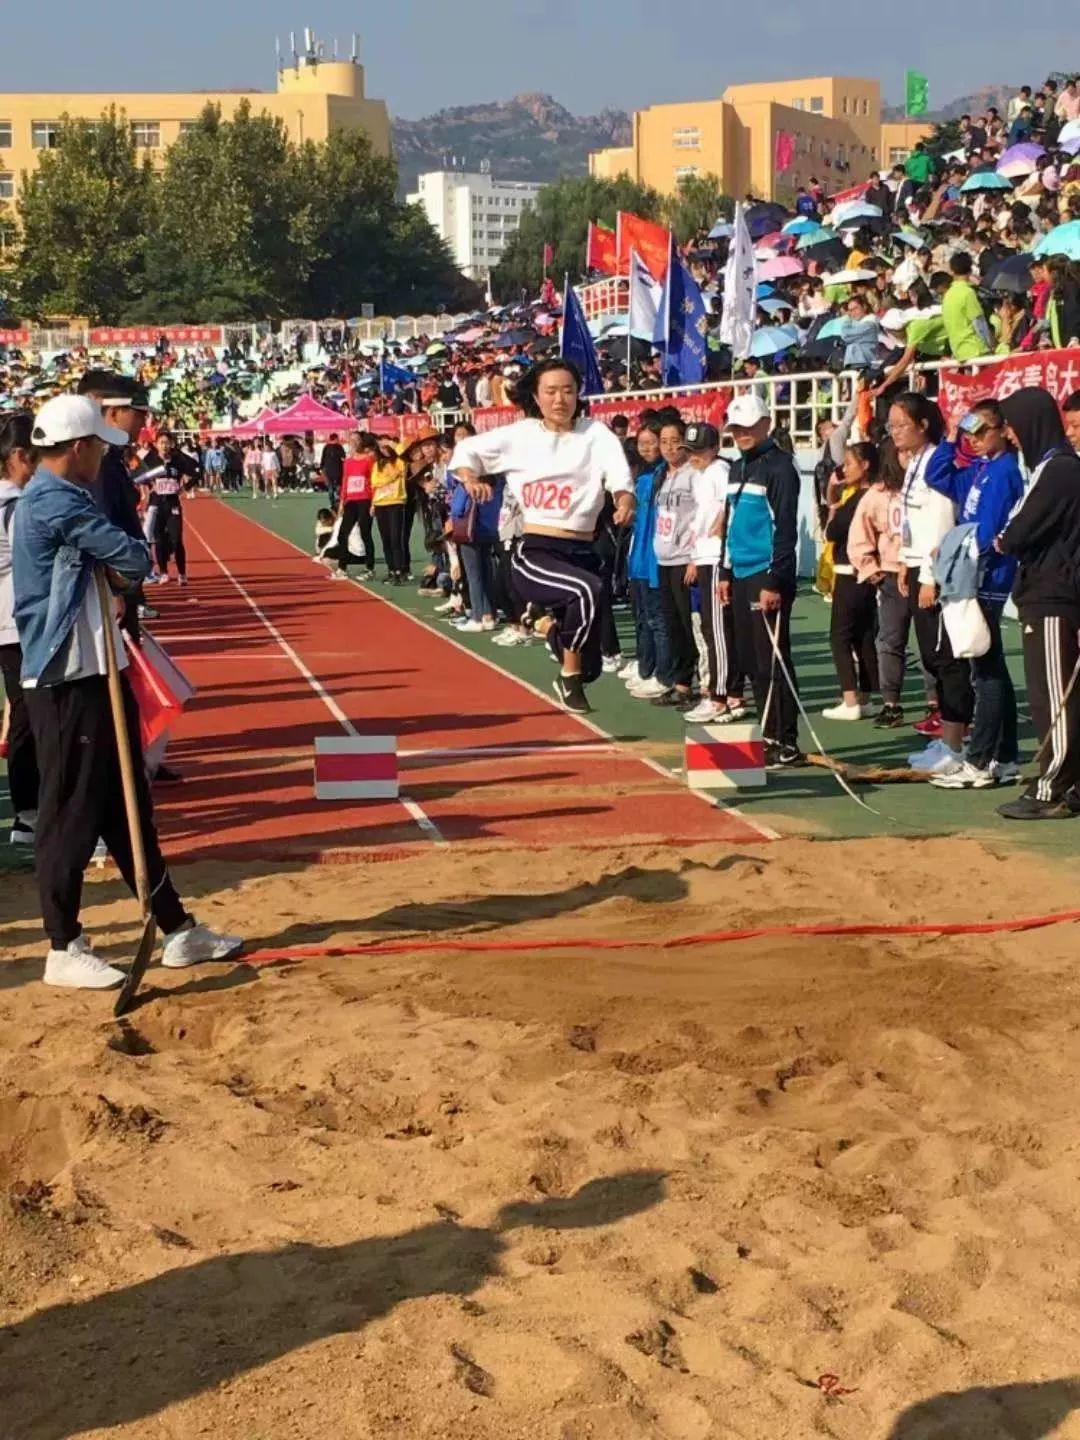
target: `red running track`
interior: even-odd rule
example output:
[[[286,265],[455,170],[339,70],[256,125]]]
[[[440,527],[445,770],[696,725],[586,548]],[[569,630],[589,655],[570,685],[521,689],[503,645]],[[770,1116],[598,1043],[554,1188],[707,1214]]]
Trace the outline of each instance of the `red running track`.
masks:
[[[626,843],[750,842],[772,837],[742,817],[694,796],[658,766],[627,752],[535,691],[375,595],[352,584],[331,584],[306,555],[242,514],[216,501],[201,499],[187,507],[186,531],[191,585],[184,590],[171,583],[152,592],[162,617],[151,628],[200,691],[177,728],[168,758],[186,777],[182,787],[157,790],[159,821],[167,851],[174,858],[205,856],[286,861],[389,858],[407,848],[468,842],[491,846],[606,845]],[[402,756],[402,800],[359,803],[316,802],[312,792],[314,737],[350,732],[396,736]],[[495,747],[523,747],[529,753],[477,754]]]

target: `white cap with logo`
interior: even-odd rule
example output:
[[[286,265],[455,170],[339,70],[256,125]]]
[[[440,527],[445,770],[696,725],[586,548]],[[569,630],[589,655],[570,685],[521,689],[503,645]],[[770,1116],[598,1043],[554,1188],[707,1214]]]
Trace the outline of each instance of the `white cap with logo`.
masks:
[[[61,395],[48,400],[36,415],[31,441],[36,447],[49,448],[82,439],[95,437],[111,445],[123,446],[130,442],[127,434],[105,422],[98,402],[87,396]]]
[[[750,393],[738,396],[732,401],[725,418],[726,426],[731,427],[750,429],[771,418],[770,409],[758,395]]]

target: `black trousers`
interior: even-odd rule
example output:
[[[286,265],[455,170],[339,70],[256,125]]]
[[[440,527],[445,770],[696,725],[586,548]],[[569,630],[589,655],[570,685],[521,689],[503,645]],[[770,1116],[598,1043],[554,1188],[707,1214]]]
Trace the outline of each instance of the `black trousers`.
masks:
[[[359,527],[364,553],[363,563],[366,570],[374,569],[375,557],[373,534],[372,505],[370,500],[362,501],[346,501],[343,508],[342,519],[335,552],[342,570],[347,571],[353,559],[348,543],[354,528]]]
[[[659,571],[661,603],[671,648],[672,663],[671,676],[673,684],[682,689],[692,689],[698,661],[696,641],[693,628],[690,588],[685,582],[687,566],[660,565]]]
[[[733,614],[735,634],[736,663],[739,669],[750,676],[760,723],[765,739],[770,742],[797,747],[799,713],[795,698],[775,658],[770,632],[777,633],[777,645],[793,683],[798,686],[791,649],[791,617],[795,596],[794,585],[781,589],[781,610],[767,614],[760,609],[760,595],[767,582],[767,574],[762,572],[733,582]]]
[[[21,647],[17,643],[0,646],[0,669],[2,673],[5,693],[10,706],[8,744],[7,775],[12,807],[16,815],[32,813],[38,809],[39,775],[34,742],[20,679],[22,658]]]
[[[939,603],[928,609],[920,609],[918,571],[908,569],[907,574],[909,593],[908,599],[923,667],[933,677],[942,721],[969,725],[975,712],[970,659],[959,660],[954,657],[948,635],[943,623]]]
[[[697,571],[701,608],[701,622],[708,660],[708,679],[710,696],[715,700],[722,700],[729,696],[742,700],[745,684],[744,677],[736,665],[733,614],[732,605],[721,605],[718,590],[719,566],[698,564]]]
[[[877,631],[877,592],[875,586],[859,582],[853,574],[835,574],[830,623],[830,638],[833,657],[841,690],[867,695],[879,691],[879,672],[876,639]]]
[[[497,609],[502,612],[514,626],[520,623],[524,607],[519,597],[514,583],[512,569],[512,555],[520,542],[505,542],[499,541],[494,550],[493,600]]]
[[[1033,724],[1040,747],[1051,736],[1041,760],[1039,778],[1029,789],[1029,794],[1042,801],[1058,801],[1080,783],[1080,680],[1076,686],[1067,706],[1062,710],[1064,697],[1080,655],[1080,615],[1035,617],[1021,614],[1025,675]]]
[[[600,622],[603,583],[600,573],[600,563],[590,541],[527,535],[511,559],[513,584],[522,602],[553,612],[557,623],[549,633],[549,643],[560,661],[565,650],[582,653],[582,680],[587,684],[597,679],[602,670],[601,631]]]
[[[163,576],[167,573],[169,559],[174,558],[179,576],[186,576],[186,554],[183,532],[183,515],[181,510],[165,510],[159,506],[157,516],[155,532],[155,547],[158,569]]]
[[[106,678],[94,677],[55,686],[24,691],[41,774],[35,844],[36,869],[44,927],[53,947],[62,950],[82,932],[79,920],[84,873],[100,836],[133,894],[135,877]],[[160,850],[140,739],[138,709],[126,679],[122,677],[126,718],[132,745],[136,790],[155,919],[165,935],[180,929],[187,917]]]
[[[384,559],[390,575],[406,575],[409,571],[409,563],[404,540],[404,528],[405,506],[401,504],[376,506],[374,511],[378,526],[383,549]]]

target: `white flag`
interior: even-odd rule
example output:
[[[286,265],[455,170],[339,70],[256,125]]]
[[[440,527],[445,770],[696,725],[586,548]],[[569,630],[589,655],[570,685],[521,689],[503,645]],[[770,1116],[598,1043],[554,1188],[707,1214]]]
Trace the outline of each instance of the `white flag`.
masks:
[[[630,277],[629,332],[631,336],[653,343],[657,322],[658,313],[663,297],[663,286],[655,281],[650,272],[636,251],[630,250]]]
[[[734,222],[734,234],[731,240],[728,260],[725,268],[723,308],[719,335],[721,343],[730,346],[734,360],[744,360],[750,353],[753,337],[757,303],[757,286],[756,263],[753,244],[745,218],[743,203],[736,203]]]

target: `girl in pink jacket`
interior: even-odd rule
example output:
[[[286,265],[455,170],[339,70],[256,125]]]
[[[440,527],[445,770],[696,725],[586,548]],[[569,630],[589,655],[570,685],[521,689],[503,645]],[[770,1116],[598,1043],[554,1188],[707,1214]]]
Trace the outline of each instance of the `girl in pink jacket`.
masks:
[[[899,591],[898,580],[900,569],[903,467],[899,464],[892,441],[886,438],[881,447],[879,478],[866,491],[852,520],[847,546],[848,560],[859,583],[876,586],[878,614],[877,652],[883,708],[875,718],[876,728],[893,729],[903,726],[904,717],[900,702],[905,674],[907,642],[911,622],[908,601]]]

